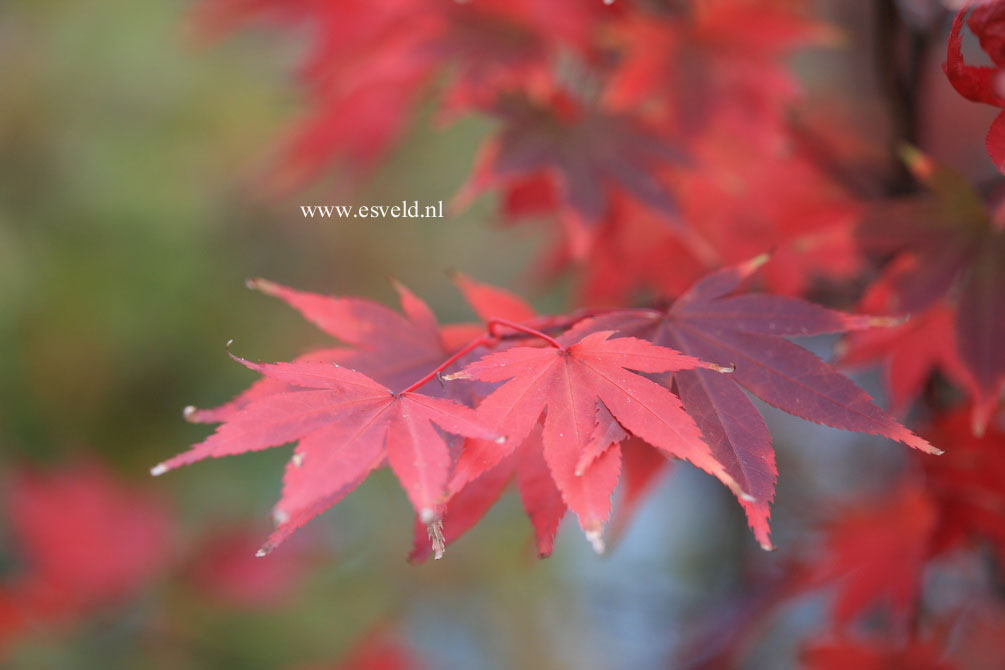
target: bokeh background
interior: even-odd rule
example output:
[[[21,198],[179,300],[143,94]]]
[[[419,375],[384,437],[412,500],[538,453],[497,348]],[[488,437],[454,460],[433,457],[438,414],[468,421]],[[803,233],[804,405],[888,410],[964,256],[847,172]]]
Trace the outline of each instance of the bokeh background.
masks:
[[[370,176],[332,169],[307,188],[283,195],[259,188],[282,129],[303,101],[290,74],[303,47],[295,38],[252,29],[208,45],[195,37],[189,2],[6,0],[0,5],[0,455],[4,490],[0,519],[0,597],[17,590],[43,547],[57,554],[65,583],[95,586],[83,596],[39,592],[46,616],[28,618],[0,606],[0,666],[15,668],[333,668],[370,639],[378,660],[436,668],[664,668],[710,621],[725,620],[748,571],[781,571],[788,553],[837,502],[879,487],[903,456],[898,446],[790,420],[764,406],[779,454],[781,478],[773,525],[778,553],[762,554],[726,489],[686,465],[666,472],[609,556],[597,557],[568,518],[553,558],[537,561],[520,504],[511,494],[440,562],[408,565],[413,520],[407,500],[388,472],[379,474],[271,557],[252,558],[266,534],[289,448],[197,465],[154,480],[148,468],[202,438],[208,430],[182,420],[182,407],[219,405],[250,383],[254,376],[225,357],[224,342],[252,359],[285,360],[328,341],[279,302],[244,288],[245,278],[263,276],[299,288],[393,302],[392,276],[429,301],[443,322],[472,319],[445,273],[453,268],[520,293],[546,313],[569,305],[568,281],[541,284],[527,269],[545,241],[544,228],[501,226],[490,197],[441,220],[304,220],[298,205],[449,201],[470,170],[476,148],[492,126],[481,118],[462,118],[444,129],[431,122],[429,110],[414,117],[406,141]],[[812,53],[796,63],[809,86],[843,91],[866,144],[884,144],[883,111],[854,104],[876,85],[868,44],[871,17],[864,1],[819,3],[846,31],[846,43],[828,54]],[[976,176],[988,170],[979,139],[993,113],[955,98],[932,60],[927,135],[941,157]],[[800,633],[819,623],[821,608],[811,598],[759,642],[754,667],[791,667]],[[139,551],[135,576],[115,558]],[[868,374],[858,379],[876,396],[878,387]],[[825,355],[831,340],[805,343]]]

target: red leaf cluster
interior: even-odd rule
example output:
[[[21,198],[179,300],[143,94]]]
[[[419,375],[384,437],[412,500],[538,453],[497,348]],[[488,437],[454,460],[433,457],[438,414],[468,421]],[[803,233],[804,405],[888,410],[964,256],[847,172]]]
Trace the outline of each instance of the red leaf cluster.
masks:
[[[933,454],[939,451],[888,416],[859,388],[820,359],[785,338],[883,325],[888,320],[848,315],[793,298],[738,292],[744,280],[767,260],[759,259],[706,276],[667,309],[628,309],[542,318],[513,296],[459,277],[460,285],[489,329],[466,345],[443,347],[443,362],[424,375],[390,388],[373,378],[406,368],[447,342],[425,304],[400,288],[406,318],[364,301],[301,293],[259,280],[254,286],[285,299],[312,321],[354,347],[307,354],[294,363],[258,364],[233,358],[266,378],[226,406],[209,412],[189,411],[190,418],[223,422],[207,440],[154,468],[154,475],[195,461],[299,442],[286,471],[284,493],[274,512],[278,528],[263,549],[263,554],[357,487],[375,467],[388,464],[405,490],[436,551],[471,527],[514,477],[536,530],[539,554],[548,555],[564,508],[570,508],[596,549],[603,549],[602,528],[611,515],[611,502],[622,468],[621,443],[632,436],[669,457],[688,461],[721,480],[741,500],[760,545],[770,548],[768,520],[777,472],[768,428],[744,390],[798,417],[839,428],[884,436]],[[386,344],[420,328],[430,345],[420,353]],[[437,375],[449,394],[467,404],[423,392]],[[420,541],[413,557],[420,558],[430,549]],[[643,487],[646,478],[634,472],[633,480]],[[367,349],[387,352],[374,358]]]
[[[582,291],[589,303],[616,302],[638,288],[655,286],[676,293],[710,270],[774,249],[777,259],[768,279],[777,290],[796,295],[815,277],[849,278],[860,266],[849,230],[861,207],[814,158],[792,127],[790,107],[802,98],[801,87],[785,60],[799,49],[835,46],[840,36],[831,26],[809,18],[804,0],[724,0],[653,3],[510,0],[466,2],[398,0],[389,3],[258,0],[212,0],[204,5],[198,23],[212,35],[246,20],[271,20],[309,33],[312,39],[300,71],[309,102],[306,117],[295,127],[272,183],[303,180],[333,161],[369,167],[395,144],[420,101],[432,98],[442,119],[473,111],[496,119],[499,129],[480,147],[470,179],[455,199],[460,206],[487,189],[500,191],[503,213],[510,219],[546,216],[558,224],[555,247],[539,263],[544,272],[558,272],[573,264],[582,270]],[[681,259],[672,265],[658,261],[669,253]]]

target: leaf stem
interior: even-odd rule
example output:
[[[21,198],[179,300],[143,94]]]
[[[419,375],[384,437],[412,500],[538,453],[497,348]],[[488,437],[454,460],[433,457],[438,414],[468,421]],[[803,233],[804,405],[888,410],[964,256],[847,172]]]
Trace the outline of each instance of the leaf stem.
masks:
[[[493,344],[499,340],[494,335],[484,335],[472,341],[456,352],[425,376],[405,389],[400,393],[408,393],[416,390],[434,378],[441,372],[465,355],[480,346]]]
[[[408,393],[416,390],[435,378],[440,373],[461,358],[480,346],[492,346],[501,340],[502,336],[493,331],[498,327],[503,327],[534,337],[544,340],[554,347],[564,352],[565,348],[556,339],[536,329],[504,319],[489,319],[486,324],[489,333],[473,340],[452,355],[426,375],[399,393]]]
[[[526,334],[543,340],[547,342],[552,346],[562,351],[565,351],[565,347],[552,337],[536,329],[504,319],[491,319],[486,323],[490,334],[495,335],[493,331],[495,326],[500,326]]]

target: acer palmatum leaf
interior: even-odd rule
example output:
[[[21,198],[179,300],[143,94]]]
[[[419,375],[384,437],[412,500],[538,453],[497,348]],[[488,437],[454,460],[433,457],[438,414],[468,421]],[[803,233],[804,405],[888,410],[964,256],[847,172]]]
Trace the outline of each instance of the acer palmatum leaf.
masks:
[[[457,327],[450,330],[440,328],[429,307],[400,283],[394,282],[404,315],[378,303],[360,298],[326,295],[296,290],[268,280],[257,278],[247,281],[248,287],[284,301],[321,330],[347,346],[312,351],[295,359],[297,363],[335,363],[359,371],[390,388],[402,388],[437,365],[452,352],[454,340],[466,341],[477,335],[480,329]],[[220,423],[253,400],[276,393],[289,390],[289,386],[265,376],[225,405],[210,409],[185,408],[185,419],[197,423]]]
[[[596,548],[601,548],[600,532],[610,513],[611,499],[620,471],[620,448],[613,444],[583,470],[581,461],[596,438],[599,402],[626,430],[675,457],[682,458],[715,475],[741,497],[748,496],[716,462],[693,420],[685,413],[676,395],[637,373],[653,373],[702,368],[728,373],[727,369],[636,338],[612,338],[610,331],[594,333],[577,341],[550,348],[516,347],[486,356],[449,377],[504,383],[481,402],[477,413],[484,423],[506,433],[509,439],[501,449],[467,449],[461,454],[450,488],[454,492],[495,465],[522,444],[544,414],[543,445],[544,458],[567,506],[579,517],[580,524]]]
[[[361,373],[330,363],[294,363],[256,364],[234,356],[237,361],[271,379],[295,388],[252,400],[223,423],[211,437],[183,453],[153,468],[154,475],[202,459],[260,450],[299,440],[294,456],[286,470],[283,495],[274,512],[278,528],[260,553],[266,553],[299,527],[340,500],[386,459],[424,523],[437,521],[435,509],[443,500],[451,462],[448,446],[434,425],[451,434],[475,437],[496,442],[503,439],[484,425],[470,408],[446,399],[435,398],[414,392],[394,392]]]
[[[995,0],[973,10],[967,20],[970,29],[979,38],[981,46],[994,63],[994,66],[975,66],[966,64],[963,54],[963,24],[971,7],[969,2],[961,8],[954,19],[947,47],[947,58],[943,68],[950,82],[960,95],[972,101],[1005,108],[1005,96],[1002,92],[1001,78],[1005,60],[1003,56],[1001,34],[1005,19],[1005,3]],[[987,150],[995,165],[1000,171],[1005,172],[1005,111],[993,120],[986,139]]]
[[[709,457],[734,490],[750,494],[739,497],[755,535],[762,546],[770,549],[769,521],[777,471],[768,428],[744,390],[780,409],[801,418],[837,428],[885,436],[930,453],[941,453],[875,405],[866,393],[817,356],[782,337],[844,331],[898,323],[895,319],[845,314],[793,298],[768,295],[733,295],[748,276],[769,260],[766,256],[714,273],[696,283],[666,311],[640,310],[617,311],[580,322],[566,336],[579,337],[600,331],[641,338],[708,361],[735,365],[735,372],[724,377],[702,369],[681,369],[673,374],[683,405],[711,446]]]

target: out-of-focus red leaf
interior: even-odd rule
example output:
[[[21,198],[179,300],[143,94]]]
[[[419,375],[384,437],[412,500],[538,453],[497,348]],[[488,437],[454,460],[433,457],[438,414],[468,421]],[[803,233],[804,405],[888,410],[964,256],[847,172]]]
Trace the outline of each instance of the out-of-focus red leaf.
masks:
[[[366,635],[353,646],[334,666],[334,670],[420,670],[425,667],[414,652],[392,633],[383,629],[377,629]]]
[[[963,407],[941,416],[931,430],[931,437],[951,447],[937,464],[924,463],[928,485],[939,506],[939,521],[933,544],[933,552],[945,552],[974,539],[989,542],[996,552],[1000,563],[1005,566],[1005,493],[1001,484],[1005,479],[1005,434],[992,424],[982,437],[976,437],[972,434],[969,408]]]
[[[119,482],[98,463],[85,462],[45,472],[24,467],[13,472],[4,487],[5,508],[14,543],[13,551],[21,566],[7,592],[16,609],[33,619],[79,615],[91,609],[120,603],[147,585],[167,566],[171,558],[169,547],[171,524],[169,513],[161,503]]]
[[[817,643],[804,648],[801,657],[803,670],[847,670],[851,668],[858,670],[892,670],[898,668],[917,670],[956,670],[961,667],[943,658],[941,651],[929,643],[916,641],[903,646],[892,641],[874,642],[863,642],[847,640],[840,640],[829,643]]]
[[[854,332],[847,335],[840,347],[840,364],[852,366],[881,363],[890,397],[890,405],[893,412],[898,414],[907,410],[915,399],[919,397],[931,375],[939,371],[959,386],[977,395],[979,389],[960,357],[955,325],[955,311],[950,303],[940,302],[913,316],[904,323],[886,328]],[[891,288],[886,283],[876,283],[861,303],[864,311],[877,314],[890,313]]]
[[[972,9],[966,4],[959,11],[954,20],[947,48],[947,59],[943,66],[950,82],[960,95],[970,100],[1005,108],[1005,53],[1001,37],[1005,23],[1005,3],[996,0]],[[966,64],[962,51],[963,39],[962,30],[968,11],[970,15],[965,22],[979,39],[981,46],[993,62],[995,66],[975,66]],[[1005,122],[1001,114],[992,122],[986,141],[988,152],[997,168],[1005,173]]]
[[[837,592],[833,613],[837,624],[843,627],[872,607],[883,603],[902,626],[913,614],[922,584],[922,575],[937,517],[936,505],[926,491],[915,483],[908,480],[884,499],[849,510],[835,521],[829,530],[820,555],[814,566],[811,579],[817,583],[837,584]]]
[[[907,163],[918,178],[925,182],[931,192],[878,206],[859,228],[858,236],[867,250],[894,256],[873,290],[882,295],[889,314],[920,313],[941,301],[948,300],[954,311],[957,356],[941,356],[947,370],[973,396],[974,430],[980,432],[1000,402],[1005,386],[1005,351],[995,340],[1005,329],[1005,233],[999,216],[992,216],[984,199],[962,176],[914,150],[906,152]],[[907,337],[939,338],[945,335],[938,320],[927,320],[915,329],[910,327],[900,330]]]
[[[238,525],[209,529],[193,546],[194,557],[185,570],[185,577],[199,593],[210,599],[240,608],[267,608],[283,604],[289,597],[300,579],[319,555],[311,545],[296,538],[278,550],[265,562],[254,555],[262,543],[259,531]]]

